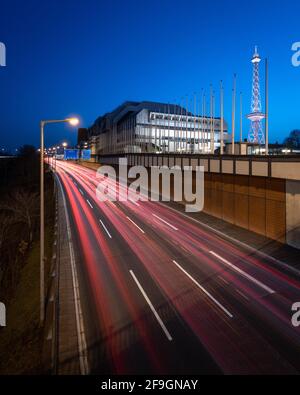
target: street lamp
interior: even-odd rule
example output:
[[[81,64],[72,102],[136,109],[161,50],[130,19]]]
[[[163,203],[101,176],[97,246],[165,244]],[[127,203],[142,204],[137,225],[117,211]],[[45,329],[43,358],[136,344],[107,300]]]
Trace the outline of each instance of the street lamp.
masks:
[[[56,147],[52,147],[52,168],[54,168],[55,164],[55,155]]]
[[[45,317],[45,309],[44,300],[45,296],[44,273],[44,269],[45,259],[44,252],[45,248],[44,231],[45,226],[44,205],[44,128],[46,124],[64,123],[68,123],[72,126],[76,126],[79,124],[79,120],[76,118],[68,118],[61,120],[42,120],[40,123],[40,321],[42,325]]]
[[[60,148],[60,146],[57,146],[54,148],[55,152],[55,165],[54,169],[55,167],[55,171],[56,173],[57,165],[57,150],[61,149]]]
[[[68,122],[71,124],[69,125],[76,126],[79,124],[79,119],[77,118],[71,118],[67,119],[67,123]]]
[[[62,144],[63,148],[64,156],[65,154],[65,149],[67,148],[68,144],[67,142],[63,142]]]

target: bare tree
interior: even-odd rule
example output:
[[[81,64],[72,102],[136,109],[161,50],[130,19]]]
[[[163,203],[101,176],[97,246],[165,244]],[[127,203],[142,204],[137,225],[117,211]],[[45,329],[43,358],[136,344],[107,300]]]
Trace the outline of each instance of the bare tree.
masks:
[[[294,149],[299,149],[300,147],[300,130],[293,130],[288,137],[284,140],[284,144],[289,148]]]
[[[21,190],[14,193],[11,200],[8,202],[0,205],[0,210],[4,211],[8,211],[12,213],[13,217],[13,222],[18,223],[23,223],[27,225],[29,236],[29,243],[32,243],[33,239],[34,221],[38,214],[38,194],[25,191]]]
[[[13,221],[12,222],[12,217],[3,212],[1,212],[0,215],[0,225],[1,223],[0,230],[0,252],[2,249],[3,245],[5,241],[6,235],[10,226],[12,225]]]

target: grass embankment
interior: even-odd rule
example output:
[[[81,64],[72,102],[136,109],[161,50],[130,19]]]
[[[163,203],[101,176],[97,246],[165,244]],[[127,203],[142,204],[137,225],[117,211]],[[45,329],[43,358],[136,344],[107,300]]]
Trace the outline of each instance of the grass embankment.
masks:
[[[32,374],[42,373],[41,355],[43,336],[43,329],[39,324],[39,269],[39,158],[34,147],[24,146],[20,151],[20,157],[0,162],[0,301],[6,305],[7,314],[6,327],[0,329],[0,374]],[[45,271],[46,291],[48,279],[49,264],[52,254],[55,209],[54,188],[53,178],[50,173],[46,172],[45,177],[45,209],[46,241],[45,245],[46,259]]]
[[[0,328],[0,353],[1,357],[0,362],[0,374],[42,374],[42,364],[43,328],[39,326],[40,303],[39,286],[40,276],[39,243],[35,241],[29,253],[24,266],[21,271],[18,286],[15,293],[7,307],[7,328]],[[47,258],[46,263],[50,262],[50,258],[52,254],[53,238],[52,226],[46,230],[45,250]],[[49,265],[46,264],[46,280],[49,270]]]

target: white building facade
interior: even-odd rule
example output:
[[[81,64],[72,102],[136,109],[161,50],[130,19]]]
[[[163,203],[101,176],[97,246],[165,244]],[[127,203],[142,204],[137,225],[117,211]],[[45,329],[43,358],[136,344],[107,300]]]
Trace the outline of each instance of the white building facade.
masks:
[[[217,152],[220,148],[222,139],[225,143],[228,138],[228,129],[227,124],[224,119],[222,128],[222,119],[202,114],[193,114],[182,107],[177,105],[149,102],[126,102],[112,112],[101,117],[96,120],[93,126],[88,129],[89,143],[92,150],[96,155],[130,153],[192,153],[205,154]],[[221,134],[221,130],[223,130],[223,140]]]

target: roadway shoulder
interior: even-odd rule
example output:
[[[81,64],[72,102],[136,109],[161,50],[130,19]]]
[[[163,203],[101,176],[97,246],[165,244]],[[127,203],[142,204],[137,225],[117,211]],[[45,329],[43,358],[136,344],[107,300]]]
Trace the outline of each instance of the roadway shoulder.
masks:
[[[71,260],[67,228],[67,224],[65,218],[65,206],[61,189],[58,187],[58,231],[59,235],[58,240],[58,267],[59,283],[58,287],[59,301],[59,305],[57,317],[58,322],[57,351],[57,373],[61,375],[76,374],[80,374],[79,352],[78,343],[75,303],[74,290],[73,284]]]

